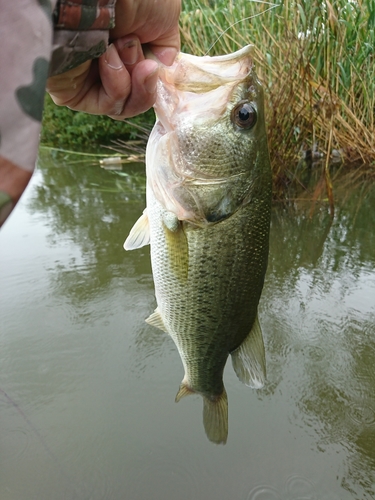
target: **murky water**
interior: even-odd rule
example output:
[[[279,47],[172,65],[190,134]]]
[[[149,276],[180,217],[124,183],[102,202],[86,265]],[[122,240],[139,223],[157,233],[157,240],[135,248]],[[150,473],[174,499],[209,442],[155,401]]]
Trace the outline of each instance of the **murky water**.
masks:
[[[45,155],[40,167],[16,211],[0,232],[0,500],[330,500],[373,499],[375,491],[375,192],[359,192],[347,199],[331,227],[325,211],[310,220],[275,207],[272,224],[270,262],[259,312],[267,350],[268,382],[263,390],[255,391],[240,384],[229,362],[224,377],[229,399],[229,433],[227,446],[215,446],[206,439],[202,423],[202,400],[198,395],[175,404],[174,398],[183,374],[180,358],[171,338],[143,322],[155,306],[148,248],[126,253],[121,246],[130,228],[144,208],[143,166],[128,167],[132,175],[122,177],[94,166],[54,160]]]

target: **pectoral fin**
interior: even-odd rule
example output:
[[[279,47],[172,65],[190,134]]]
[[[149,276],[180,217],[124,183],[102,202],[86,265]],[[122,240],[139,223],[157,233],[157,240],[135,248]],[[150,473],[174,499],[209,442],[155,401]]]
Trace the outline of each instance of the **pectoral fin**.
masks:
[[[141,217],[137,221],[134,225],[129,234],[124,244],[124,250],[131,250],[138,249],[150,243],[150,237],[149,222],[147,214],[147,209],[145,209]]]
[[[171,267],[176,277],[181,281],[186,281],[188,274],[188,242],[181,221],[171,212],[165,211],[162,217],[164,227],[164,231],[167,244],[166,246],[171,264]]]
[[[261,329],[257,315],[252,328],[252,329],[244,341],[236,350],[231,353],[233,367],[239,379],[247,386],[258,389],[264,386],[266,375],[266,370],[265,351]]]

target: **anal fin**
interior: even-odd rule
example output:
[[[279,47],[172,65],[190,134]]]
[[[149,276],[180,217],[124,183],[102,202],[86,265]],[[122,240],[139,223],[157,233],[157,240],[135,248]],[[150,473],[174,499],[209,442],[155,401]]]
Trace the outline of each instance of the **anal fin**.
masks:
[[[266,377],[266,365],[264,343],[258,316],[256,316],[252,329],[244,341],[236,350],[231,353],[233,367],[239,379],[247,386],[258,389],[264,385]]]
[[[159,310],[157,307],[155,310],[145,321],[152,326],[153,326],[165,332],[167,332],[167,330],[165,326]]]
[[[195,392],[186,385],[183,382],[180,386],[179,390],[175,398],[175,402],[177,403],[178,402],[183,398],[192,394],[195,394]]]

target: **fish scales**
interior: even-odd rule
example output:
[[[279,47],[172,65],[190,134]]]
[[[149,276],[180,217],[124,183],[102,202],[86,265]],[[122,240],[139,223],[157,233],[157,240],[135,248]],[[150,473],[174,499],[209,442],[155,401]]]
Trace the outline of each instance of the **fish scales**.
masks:
[[[158,97],[155,107],[158,119],[149,139],[146,155],[147,183],[147,208],[125,241],[125,249],[134,249],[150,243],[157,309],[146,321],[171,335],[178,349],[185,372],[176,400],[193,393],[202,395],[204,404],[203,419],[207,436],[212,442],[225,443],[227,438],[227,397],[223,382],[223,372],[228,356],[232,356],[233,366],[240,380],[252,387],[261,387],[265,377],[264,347],[257,311],[267,265],[271,196],[271,175],[265,126],[262,88],[254,72],[250,46],[235,53],[212,58],[180,54],[173,66],[162,70],[158,88]]]
[[[166,329],[172,337],[177,346],[192,388],[203,394],[220,395],[223,389],[222,375],[228,355],[238,347],[249,333],[256,316],[258,303],[263,284],[266,262],[262,255],[268,253],[268,240],[263,236],[267,233],[268,217],[263,216],[264,204],[268,205],[268,199],[258,203],[259,218],[250,205],[217,225],[206,228],[198,228],[185,224],[181,230],[185,233],[188,256],[188,269],[186,277],[179,277],[179,271],[176,267],[176,261],[170,256],[174,249],[169,249],[169,253],[158,250],[168,245],[160,213],[163,209],[157,201],[149,204],[151,211],[160,212],[149,214],[151,239],[156,242],[151,248],[151,254],[157,301]],[[251,268],[257,269],[252,273]]]

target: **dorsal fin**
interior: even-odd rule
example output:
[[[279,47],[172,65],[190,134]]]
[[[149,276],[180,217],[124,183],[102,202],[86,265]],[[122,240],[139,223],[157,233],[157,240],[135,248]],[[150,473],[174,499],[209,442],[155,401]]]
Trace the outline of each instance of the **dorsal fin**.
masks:
[[[146,208],[140,218],[136,222],[132,228],[124,244],[124,250],[131,250],[138,249],[150,243],[150,237],[149,222],[147,214],[147,210]]]
[[[247,386],[258,389],[264,386],[266,375],[266,370],[265,351],[261,329],[257,315],[252,328],[252,329],[244,341],[236,350],[231,353],[233,367],[239,379]]]

